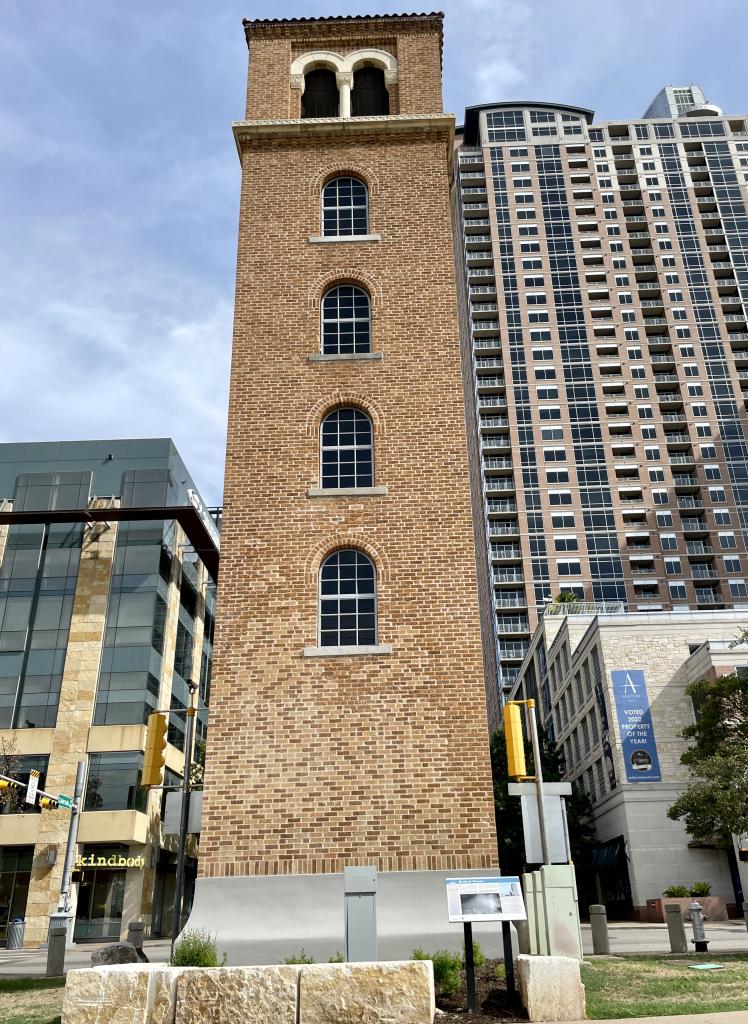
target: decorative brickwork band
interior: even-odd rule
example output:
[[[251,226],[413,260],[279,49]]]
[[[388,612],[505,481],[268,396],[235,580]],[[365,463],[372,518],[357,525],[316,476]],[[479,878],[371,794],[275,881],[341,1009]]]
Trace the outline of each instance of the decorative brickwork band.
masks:
[[[308,437],[317,439],[322,421],[325,415],[337,408],[352,406],[360,409],[366,413],[372,421],[376,440],[381,440],[385,435],[385,418],[380,406],[368,396],[358,392],[342,391],[322,398],[312,407],[307,418],[306,427],[306,433]]]
[[[368,291],[371,301],[372,312],[382,304],[381,286],[379,280],[367,272],[356,268],[335,268],[316,278],[309,289],[308,294],[309,309],[319,310],[322,297],[333,285],[344,283],[359,284]]]
[[[305,584],[312,588],[316,588],[318,575],[320,567],[325,558],[336,550],[344,548],[356,548],[363,552],[371,559],[375,566],[378,584],[383,586],[389,581],[390,575],[389,561],[383,553],[363,535],[359,529],[346,532],[340,532],[333,534],[315,548],[310,551],[305,561],[304,572]]]

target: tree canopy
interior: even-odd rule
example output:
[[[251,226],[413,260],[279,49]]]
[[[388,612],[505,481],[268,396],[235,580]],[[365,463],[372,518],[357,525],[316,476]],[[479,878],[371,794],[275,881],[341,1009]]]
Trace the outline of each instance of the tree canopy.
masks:
[[[674,820],[682,819],[689,834],[696,840],[729,839],[730,835],[748,832],[748,679],[737,672],[710,680],[702,679],[691,684],[686,690],[694,702],[696,721],[684,729],[680,735],[693,742],[681,757],[681,762],[689,767],[690,783],[668,810],[668,816]]]

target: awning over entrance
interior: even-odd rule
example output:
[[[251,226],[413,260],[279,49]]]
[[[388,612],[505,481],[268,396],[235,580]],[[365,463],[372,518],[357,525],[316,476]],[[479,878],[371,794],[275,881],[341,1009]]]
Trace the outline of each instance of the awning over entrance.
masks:
[[[616,865],[624,847],[624,841],[622,837],[618,837],[597,848],[593,851],[592,870],[601,870],[614,867]]]

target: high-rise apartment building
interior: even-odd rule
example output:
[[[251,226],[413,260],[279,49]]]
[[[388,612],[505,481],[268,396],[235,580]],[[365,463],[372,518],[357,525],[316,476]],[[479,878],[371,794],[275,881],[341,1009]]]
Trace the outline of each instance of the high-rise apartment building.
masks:
[[[343,948],[343,869],[356,864],[378,868],[379,955],[405,955],[427,936],[445,942],[444,877],[450,871],[480,871],[497,864],[459,347],[450,202],[455,119],[441,110],[442,15],[397,16],[256,21],[245,23],[250,60],[246,119],[234,126],[243,175],[217,639],[199,872],[192,923],[210,927],[233,962],[263,962],[305,947],[319,957]]]
[[[592,111],[555,104],[510,102],[469,108],[457,153],[455,215],[462,312],[463,360],[469,397],[469,431],[478,538],[487,555],[479,570],[486,608],[492,604],[495,649],[485,652],[498,663],[497,686],[489,698],[490,721],[497,723],[501,689],[512,685],[543,608],[562,590],[582,600],[634,612],[748,607],[748,452],[745,398],[748,394],[748,217],[746,206],[748,127],[744,116],[721,116],[717,108],[687,105],[684,115],[595,123]]]
[[[204,746],[212,654],[217,535],[181,458],[170,439],[0,444],[0,773],[23,782],[36,770],[41,790],[73,797],[78,761],[86,762],[87,778],[79,824],[71,935],[76,942],[121,938],[131,920],[143,920],[152,935],[171,934],[177,836],[165,836],[161,823],[164,792],[140,786],[148,714],[158,708],[170,711],[164,785],[179,787],[183,773],[188,682],[198,683],[197,741]],[[9,921],[25,920],[24,944],[32,947],[46,940],[50,914],[57,910],[70,817],[65,807],[44,810],[17,797],[18,789],[0,792],[0,945],[4,944]],[[193,839],[188,849],[188,897],[196,871]]]

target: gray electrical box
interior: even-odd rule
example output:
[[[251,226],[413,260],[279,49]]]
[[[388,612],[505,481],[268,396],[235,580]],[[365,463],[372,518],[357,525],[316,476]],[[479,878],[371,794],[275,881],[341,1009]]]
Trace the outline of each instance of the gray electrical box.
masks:
[[[345,954],[346,962],[373,962],[377,960],[376,896],[377,880],[377,867],[346,867],[344,871]]]

